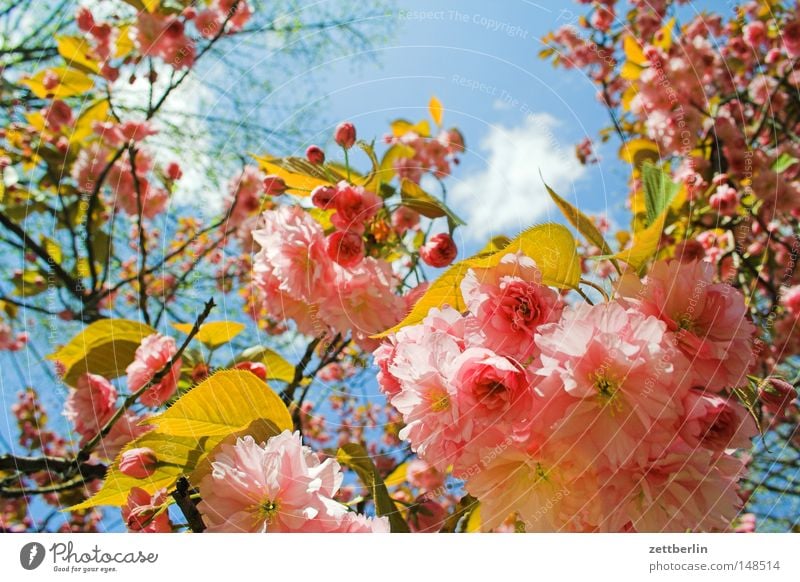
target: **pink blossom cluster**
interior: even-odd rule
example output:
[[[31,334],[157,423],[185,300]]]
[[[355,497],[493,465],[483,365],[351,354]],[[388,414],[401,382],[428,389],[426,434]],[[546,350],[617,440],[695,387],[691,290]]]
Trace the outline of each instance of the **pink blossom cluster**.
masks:
[[[394,160],[393,167],[400,178],[408,179],[418,184],[425,173],[430,173],[439,178],[445,178],[451,174],[451,164],[457,165],[459,161],[458,155],[464,151],[465,147],[463,136],[456,128],[448,129],[442,129],[435,138],[426,137],[412,130],[398,136],[390,135],[386,137],[386,142],[391,145],[401,145],[413,149],[413,155],[400,157]]]
[[[28,341],[28,332],[23,332],[15,333],[7,323],[0,321],[0,351],[4,350],[11,351],[18,351],[24,348]]]
[[[421,323],[401,329],[375,351],[381,388],[407,424],[400,434],[426,463],[465,481],[465,489],[480,500],[483,529],[501,528],[514,513],[528,531],[728,531],[742,504],[736,486],[744,470],[744,460],[733,453],[748,446],[757,429],[746,408],[732,395],[732,389],[748,384],[745,375],[754,363],[752,326],[741,294],[728,285],[713,282],[711,266],[703,262],[657,262],[645,279],[626,274],[613,300],[595,305],[581,303],[565,306],[560,295],[542,284],[536,264],[524,254],[507,254],[496,267],[470,270],[460,285],[466,308],[463,314],[449,307],[431,310]]]
[[[202,479],[199,488],[202,499],[199,507],[210,532],[313,533],[355,533],[388,532],[388,520],[384,518],[371,518],[352,512],[334,499],[341,486],[343,477],[339,464],[333,459],[322,459],[302,443],[299,432],[284,431],[261,445],[249,436],[238,438],[233,444],[223,443],[212,453],[211,472]]]
[[[137,144],[147,137],[157,133],[149,122],[127,121],[119,124],[110,122],[96,123],[93,128],[99,139],[81,150],[72,166],[71,175],[80,191],[94,196],[102,178],[112,192],[114,205],[130,216],[137,217],[141,213],[144,218],[153,219],[165,210],[170,196],[168,188],[174,180],[169,176],[178,175],[173,167],[170,173],[164,173],[157,167],[152,155],[147,149],[138,146],[134,156],[129,156],[127,150],[121,155],[113,155],[128,144]],[[162,184],[158,184],[157,176],[161,172]]]
[[[253,261],[253,279],[261,294],[267,314],[276,319],[294,320],[300,333],[317,336],[328,332],[346,334],[351,331],[354,339],[360,346],[370,346],[375,342],[368,337],[396,324],[404,313],[405,301],[395,293],[396,281],[390,264],[384,260],[367,256],[354,265],[344,265],[331,258],[328,241],[320,224],[301,207],[283,205],[263,213],[261,227],[251,233],[260,248]],[[357,225],[361,213],[348,206],[356,214],[343,216],[336,222],[350,226]],[[357,193],[347,196],[361,196]]]

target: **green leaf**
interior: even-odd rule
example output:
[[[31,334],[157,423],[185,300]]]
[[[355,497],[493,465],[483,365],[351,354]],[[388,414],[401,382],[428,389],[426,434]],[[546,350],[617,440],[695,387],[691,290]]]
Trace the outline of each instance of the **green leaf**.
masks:
[[[584,214],[577,208],[562,198],[546,183],[544,183],[546,189],[550,196],[563,214],[569,221],[590,243],[599,248],[604,255],[611,255],[614,253],[605,240],[602,234],[597,228],[591,219]]]
[[[227,367],[232,367],[238,363],[247,361],[264,363],[267,368],[267,379],[278,380],[284,382],[290,382],[294,379],[295,367],[282,356],[273,350],[264,346],[258,345],[245,350],[230,362]]]
[[[642,180],[647,220],[648,226],[654,223],[660,215],[666,211],[675,196],[680,189],[680,185],[673,182],[670,175],[650,162],[645,162],[642,167]]]
[[[60,349],[47,358],[59,362],[64,371],[63,377],[65,383],[74,387],[78,378],[85,373],[95,373],[110,379],[124,374],[127,367],[134,359],[136,350],[144,338],[158,332],[153,328],[137,321],[122,319],[103,319],[89,325]]]
[[[776,159],[772,166],[772,170],[779,174],[783,172],[798,162],[799,160],[786,152],[784,152]]]
[[[389,494],[384,482],[367,452],[359,443],[348,443],[339,448],[336,455],[337,461],[350,467],[356,472],[360,480],[370,493],[374,501],[377,515],[389,517],[390,529],[392,533],[409,533],[409,528]]]
[[[166,411],[147,420],[148,424],[154,425],[159,432],[177,436],[190,436],[196,438],[204,436],[226,436],[245,428],[256,419],[265,419],[273,422],[279,431],[291,430],[293,426],[291,415],[279,396],[254,375],[248,371],[238,370],[224,370],[214,374],[199,384],[179,399]]]
[[[216,321],[206,323],[201,325],[199,331],[194,337],[208,348],[214,349],[229,342],[245,329],[245,325],[237,322],[223,321]],[[173,324],[174,328],[182,333],[189,334],[193,328],[193,324]]]
[[[418,212],[425,217],[433,219],[446,216],[451,226],[451,231],[457,226],[466,224],[457,215],[444,204],[421,188],[418,184],[404,178],[401,182],[401,197],[404,205]]]

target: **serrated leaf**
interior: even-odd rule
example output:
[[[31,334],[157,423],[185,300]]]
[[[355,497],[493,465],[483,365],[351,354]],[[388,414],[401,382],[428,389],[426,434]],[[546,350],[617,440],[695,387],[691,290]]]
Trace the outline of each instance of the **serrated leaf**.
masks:
[[[30,88],[34,95],[42,99],[48,97],[65,98],[83,94],[94,87],[94,81],[85,73],[76,69],[65,66],[41,70],[32,77],[20,81],[20,83]],[[54,88],[50,89],[45,88],[43,81],[46,74],[53,73],[58,79],[58,83]]]
[[[425,191],[416,183],[404,178],[401,182],[401,196],[403,205],[409,207],[425,217],[432,219],[446,216],[453,225],[457,226],[466,224],[457,215],[443,203]]]
[[[220,439],[209,442],[208,439],[200,439],[193,437],[178,437],[174,435],[167,435],[154,430],[139,437],[124,447],[123,452],[133,448],[147,447],[155,452],[158,464],[153,474],[144,479],[138,479],[123,474],[119,469],[119,456],[109,469],[102,487],[96,494],[85,501],[66,510],[74,511],[102,505],[117,506],[125,506],[130,489],[137,486],[152,494],[162,488],[171,488],[180,476],[191,472],[205,455],[213,448]]]
[[[567,289],[574,289],[579,283],[581,270],[574,237],[566,227],[553,223],[546,223],[525,230],[507,244],[501,251],[488,255],[478,255],[455,264],[445,271],[438,279],[433,282],[407,315],[400,323],[381,333],[370,337],[377,338],[384,337],[405,327],[421,322],[432,308],[440,308],[446,305],[463,312],[466,308],[460,289],[461,282],[470,268],[490,268],[496,266],[509,253],[521,252],[534,260],[542,274],[542,282],[547,285]]]
[[[48,356],[48,359],[59,362],[64,371],[64,382],[73,387],[80,376],[87,372],[101,375],[107,378],[114,378],[124,374],[127,367],[134,360],[135,352],[145,337],[157,333],[155,329],[145,324],[136,321],[123,319],[103,319],[89,325],[60,349]]]
[[[642,166],[642,183],[644,195],[644,200],[647,219],[647,226],[651,224],[661,215],[667,210],[676,194],[680,189],[680,185],[673,182],[670,175],[647,160]]]
[[[389,494],[386,485],[378,473],[372,460],[364,448],[358,443],[348,443],[339,448],[336,455],[337,461],[350,467],[355,471],[362,483],[371,494],[375,505],[377,515],[388,517],[390,524],[390,532],[395,533],[409,533],[409,528]]]
[[[562,198],[546,183],[544,183],[546,189],[550,196],[563,214],[569,221],[590,243],[599,248],[604,255],[610,255],[614,253],[605,240],[602,234],[592,221],[577,208]]]
[[[99,73],[99,65],[92,57],[92,47],[85,38],[77,36],[60,36],[56,38],[57,50],[68,66],[78,69],[86,73],[93,74]]]
[[[321,167],[313,164],[302,158],[293,157],[279,158],[273,158],[266,156],[253,156],[259,166],[265,173],[280,176],[285,182],[290,193],[302,196],[308,196],[313,189],[321,185],[330,186],[334,183]]]
[[[239,322],[221,321],[213,321],[201,325],[198,332],[194,337],[210,349],[214,349],[229,342],[245,329],[245,325]],[[193,328],[193,324],[179,324],[177,323],[172,326],[182,333],[189,334]]]
[[[248,361],[264,363],[267,368],[267,379],[271,379],[286,382],[290,382],[294,379],[295,367],[282,356],[273,350],[269,348],[260,345],[246,349],[227,366],[232,367],[238,363]]]
[[[255,419],[265,419],[273,422],[280,431],[293,429],[293,422],[288,410],[276,393],[250,372],[241,370],[223,370],[212,375],[176,401],[171,407],[164,412],[147,420],[147,424],[154,425],[159,432],[179,436],[190,436],[196,438],[207,436],[226,436],[245,428]]]
[[[440,100],[436,96],[432,96],[429,102],[428,106],[431,117],[435,121],[436,125],[441,127],[443,119],[444,108]]]

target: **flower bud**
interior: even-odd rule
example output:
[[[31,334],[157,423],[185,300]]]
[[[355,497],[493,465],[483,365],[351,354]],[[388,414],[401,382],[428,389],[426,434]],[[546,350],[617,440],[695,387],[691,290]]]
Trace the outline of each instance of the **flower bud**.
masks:
[[[279,195],[284,193],[287,189],[287,185],[284,180],[284,179],[276,175],[269,175],[264,178],[263,184],[267,195]]]
[[[156,468],[157,460],[154,451],[148,448],[134,448],[123,453],[119,462],[119,468],[122,473],[127,476],[139,479],[143,479],[152,475]]]
[[[761,384],[759,388],[759,397],[765,410],[779,417],[782,416],[786,409],[797,396],[797,392],[793,385],[778,377],[768,377]]]
[[[349,122],[343,122],[337,126],[334,133],[334,139],[336,143],[345,149],[350,149],[355,144],[356,138],[356,130],[353,124]]]
[[[420,248],[419,252],[423,261],[430,266],[440,268],[451,264],[456,257],[458,250],[456,245],[452,238],[447,233],[440,233],[430,238],[424,246]]]
[[[245,361],[237,364],[233,367],[236,369],[249,371],[258,377],[262,380],[266,380],[267,376],[267,368],[265,364],[258,362]]]
[[[324,163],[325,159],[325,155],[322,149],[315,145],[310,145],[306,151],[306,157],[308,161],[312,164],[316,165],[320,165]]]
[[[311,196],[312,204],[318,208],[325,210],[330,208],[337,192],[335,188],[330,186],[318,186],[312,190]]]

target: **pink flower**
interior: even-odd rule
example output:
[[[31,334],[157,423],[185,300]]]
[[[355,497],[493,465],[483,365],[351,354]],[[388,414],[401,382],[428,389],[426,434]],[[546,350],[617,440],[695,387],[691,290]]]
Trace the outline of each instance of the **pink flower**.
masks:
[[[128,387],[131,392],[136,392],[152,380],[155,374],[167,365],[169,361],[177,352],[177,347],[173,338],[155,333],[143,339],[135,354],[135,360],[127,367]],[[147,406],[155,407],[163,404],[172,397],[176,389],[181,366],[181,358],[178,358],[161,381],[157,384],[148,388],[140,397],[140,401]]]
[[[800,284],[792,287],[785,289],[780,298],[781,303],[791,315],[800,320]]]
[[[79,152],[76,160],[73,165],[71,175],[76,182],[79,190],[85,193],[93,193],[97,185],[99,177],[106,165],[109,153],[107,150],[98,144],[93,144],[88,147],[83,149]]]
[[[523,361],[531,357],[535,348],[533,337],[540,325],[559,320],[563,306],[559,296],[555,291],[541,284],[541,274],[533,260],[521,253],[505,255],[498,266],[488,269],[470,269],[461,284],[461,292],[469,310],[479,321],[481,330],[485,336],[485,345],[496,352]]]
[[[161,489],[152,495],[142,488],[134,487],[129,492],[127,503],[122,509],[122,517],[130,531],[146,533],[167,533],[172,531],[171,523],[166,509],[167,497],[167,489]]]
[[[440,268],[447,266],[453,262],[457,255],[458,251],[456,244],[448,234],[444,233],[440,233],[429,238],[427,242],[419,250],[420,256],[425,263],[433,267]]]
[[[734,530],[737,533],[755,533],[756,529],[757,521],[755,514],[749,513],[741,514],[738,518],[736,526]]]
[[[195,47],[193,41],[185,35],[183,23],[176,16],[166,16],[159,13],[151,13],[144,11],[140,11],[137,16],[137,22],[131,29],[131,36],[137,47],[143,55],[159,57],[176,69],[190,68],[194,62],[195,56]]]
[[[336,231],[327,237],[327,251],[328,255],[331,259],[344,267],[352,267],[360,263],[364,256],[364,243],[361,235],[354,232],[346,231]]]
[[[244,362],[240,362],[233,367],[236,369],[245,370],[249,371],[261,379],[266,380],[268,371],[266,365],[260,362],[255,362],[248,361]]]
[[[427,492],[434,492],[444,485],[444,474],[422,459],[417,458],[408,462],[407,469],[407,477],[409,484]]]
[[[88,8],[81,6],[78,10],[76,14],[76,22],[79,29],[80,30],[87,33],[91,31],[95,24],[93,16],[91,12]]]
[[[247,165],[243,170],[241,174],[232,179],[229,185],[229,193],[227,200],[234,205],[229,219],[233,225],[238,225],[262,208],[262,195],[264,191],[264,175],[257,167]]]
[[[687,394],[684,400],[685,413],[680,428],[680,435],[689,446],[700,446],[721,452],[727,449],[749,449],[751,445],[750,439],[759,433],[754,421],[747,410],[737,401],[692,388]]]
[[[332,186],[321,185],[313,189],[311,193],[311,199],[314,206],[324,210],[331,208],[332,203],[337,193],[337,189]]]
[[[323,150],[318,146],[314,145],[310,145],[306,150],[306,157],[308,161],[312,164],[317,165],[322,165],[325,161],[325,155]]]
[[[74,425],[76,433],[82,435],[81,444],[86,442],[97,434],[113,416],[116,408],[117,392],[114,386],[104,377],[94,374],[87,373],[79,377],[75,390],[71,390],[64,407],[63,415]]]
[[[797,397],[797,391],[793,385],[777,377],[769,377],[763,381],[759,387],[758,395],[762,403],[765,410],[779,418],[782,417],[786,410]]]
[[[408,231],[417,227],[420,221],[420,217],[419,213],[405,206],[399,206],[392,215],[392,226],[396,229],[397,233],[401,235]]]
[[[173,161],[169,163],[166,167],[165,173],[169,180],[175,181],[179,180],[183,175],[182,169],[178,163]]]
[[[269,439],[263,447],[251,437],[237,438],[235,444],[222,443],[212,455],[212,472],[203,478],[199,487],[202,498],[199,507],[211,532],[288,532],[335,531],[345,525],[351,528],[346,508],[333,500],[343,479],[338,462],[329,458],[323,461],[307,447],[302,445],[299,433],[284,432]]]
[[[95,452],[100,459],[114,460],[123,448],[135,439],[151,430],[152,426],[142,423],[148,417],[137,415],[129,411],[121,416],[114,424],[110,432],[102,439]]]
[[[733,521],[741,509],[742,503],[737,493],[737,483],[745,467],[741,459],[725,454],[719,455],[707,449],[690,447],[678,441],[670,450],[644,468],[633,469],[626,483],[620,487],[628,491],[627,511],[633,531],[644,532],[729,531]]]
[[[49,106],[42,110],[42,114],[49,129],[55,132],[60,132],[63,126],[69,126],[73,120],[72,109],[63,101],[56,99]]]
[[[734,214],[739,202],[739,197],[737,191],[725,183],[717,187],[716,191],[709,199],[709,205],[721,214],[726,215],[730,215]]]
[[[780,36],[783,42],[787,55],[792,58],[800,56],[800,20],[794,20],[785,25],[780,32]]]
[[[332,285],[334,274],[330,260],[327,254],[325,238],[321,226],[308,215],[302,208],[295,206],[282,206],[263,214],[263,228],[252,231],[253,238],[262,247],[254,259],[254,273],[268,273],[276,282],[280,290],[295,300],[309,301],[318,299]]]
[[[405,303],[402,297],[395,294],[394,289],[397,284],[390,266],[387,262],[370,257],[366,257],[357,265],[349,269],[337,268],[331,288],[325,290],[323,302],[319,306],[319,316],[336,331],[352,331],[354,341],[365,349],[371,350],[378,346],[378,341],[370,339],[371,335],[381,332],[395,325],[405,313]]]
[[[155,453],[152,449],[143,447],[126,450],[121,456],[119,463],[119,470],[125,475],[138,479],[143,479],[152,475],[156,468],[157,460]]]
[[[284,193],[287,189],[287,185],[282,177],[275,175],[269,175],[264,178],[263,184],[265,193],[268,195],[279,195]]]
[[[699,385],[715,391],[728,387],[740,386],[753,361],[752,340],[755,328],[747,316],[747,308],[741,293],[729,285],[713,282],[714,266],[704,261],[688,263],[658,261],[654,264],[645,280],[641,282],[632,274],[627,274],[620,280],[619,291],[622,296],[637,302],[644,313],[655,315],[665,322],[673,342],[690,360],[689,380],[692,385]]]
[[[349,122],[341,122],[336,128],[334,132],[334,139],[337,144],[345,149],[350,149],[355,144],[356,138],[356,130],[353,124]]]
[[[631,462],[642,463],[663,451],[675,434],[685,392],[681,384],[683,360],[670,342],[664,322],[613,302],[592,306],[582,303],[565,312],[560,323],[544,326],[535,339],[541,351],[540,361],[531,371],[541,379],[537,389],[544,399],[537,421],[539,433],[553,440],[572,443],[588,457],[615,467]]]
[[[414,504],[409,509],[408,523],[411,531],[415,533],[435,533],[441,530],[448,515],[447,511],[440,504],[424,495],[423,495],[414,500]]]
[[[342,180],[337,185],[335,194],[332,201],[336,211],[331,217],[331,222],[339,229],[345,231],[352,231],[360,234],[364,232],[364,225],[375,216],[382,205],[382,201],[376,195],[360,186],[353,186]]]

